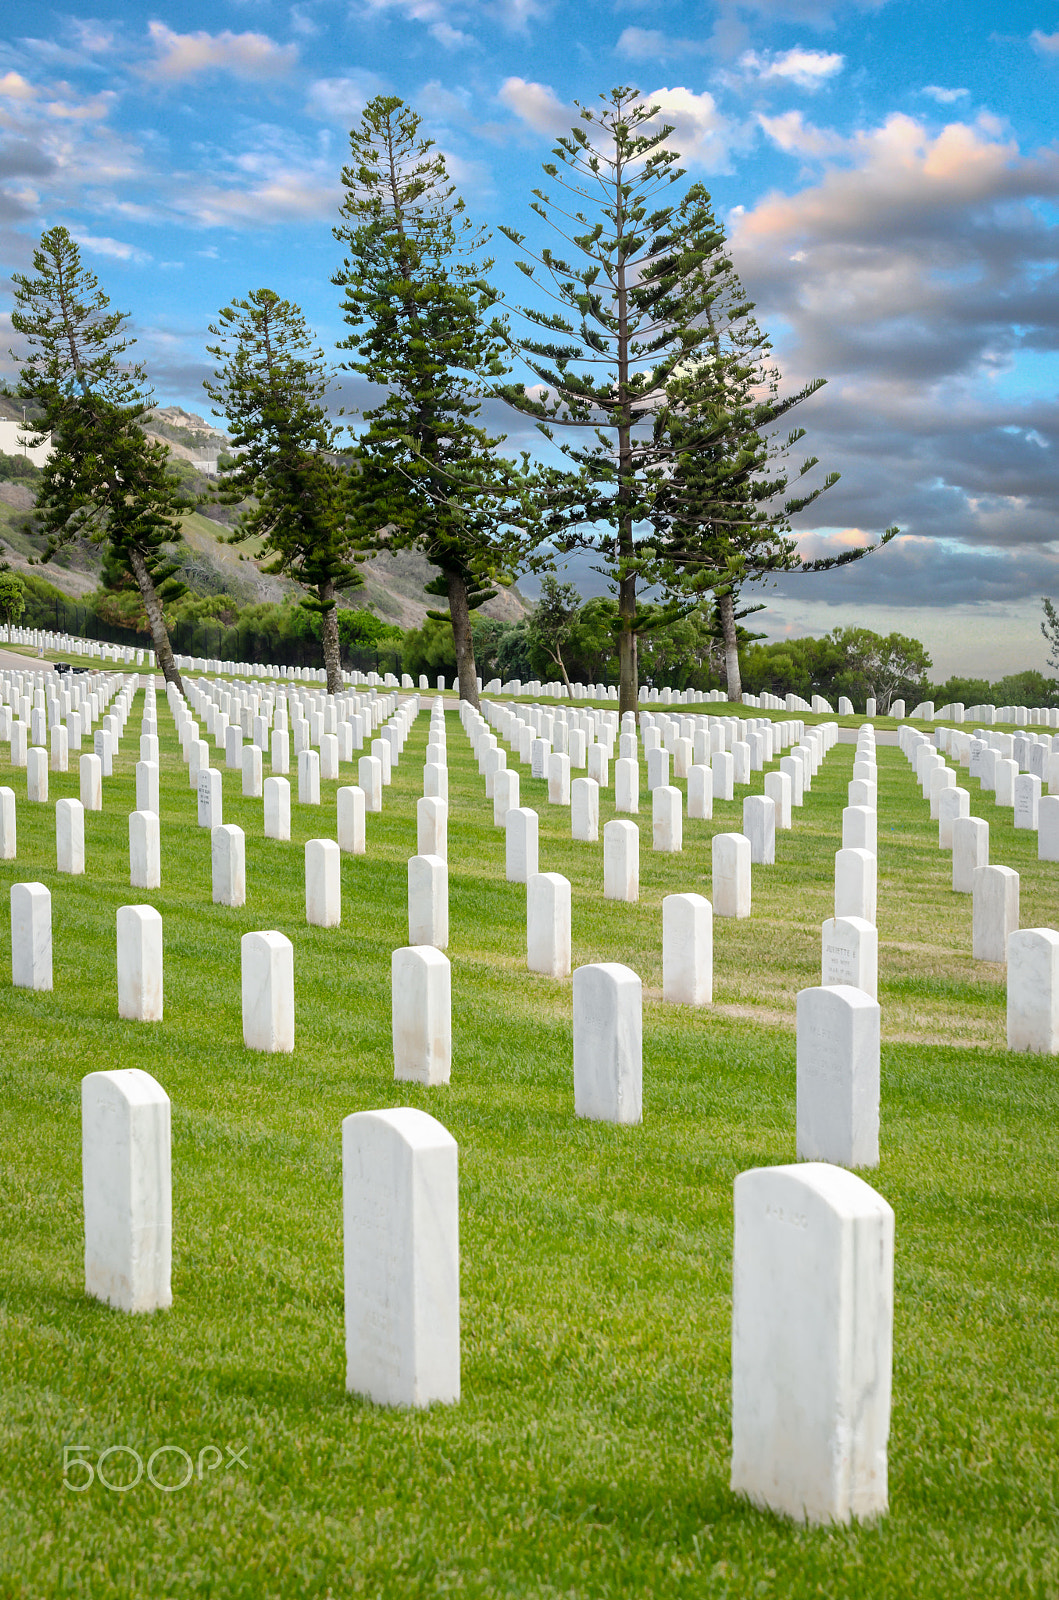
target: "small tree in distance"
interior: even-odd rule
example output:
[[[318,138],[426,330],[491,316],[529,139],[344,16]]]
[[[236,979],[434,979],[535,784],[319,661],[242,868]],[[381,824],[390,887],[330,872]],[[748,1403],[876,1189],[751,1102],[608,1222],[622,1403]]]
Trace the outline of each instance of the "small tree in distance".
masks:
[[[161,605],[184,591],[163,546],[181,539],[180,501],[165,446],[148,440],[140,424],[153,405],[144,369],[124,359],[131,344],[125,313],[114,311],[94,275],[83,267],[78,246],[62,226],[45,231],[34,254],[34,276],[14,274],[15,302],[11,323],[30,348],[20,367],[20,396],[35,408],[35,443],[50,439],[52,451],[42,470],[36,497],[36,515],[48,537],[46,560],[61,546],[81,537],[108,545],[112,564],[124,568],[136,581],[159,665],[166,680],[183,691]]]
[[[539,599],[526,625],[526,641],[531,657],[543,658],[550,664],[558,668],[566,688],[568,697],[572,699],[572,687],[562,651],[569,645],[580,609],[580,598],[575,585],[561,583],[550,573],[542,577]]]
[[[0,616],[6,624],[8,642],[10,643],[12,626],[18,623],[25,609],[25,588],[17,575],[5,565],[0,567]]]
[[[328,414],[324,399],[332,377],[298,307],[264,287],[222,309],[210,331],[220,342],[207,348],[218,364],[214,379],[203,382],[217,415],[227,418],[236,452],[223,467],[221,498],[228,503],[251,502],[228,541],[236,543],[258,538],[274,558],[263,571],[290,575],[309,592],[303,604],[320,616],[328,694],[340,693],[342,683],[337,606],[339,592],[363,585],[358,544],[364,530],[357,520],[361,488],[356,471],[338,462],[338,428]]]

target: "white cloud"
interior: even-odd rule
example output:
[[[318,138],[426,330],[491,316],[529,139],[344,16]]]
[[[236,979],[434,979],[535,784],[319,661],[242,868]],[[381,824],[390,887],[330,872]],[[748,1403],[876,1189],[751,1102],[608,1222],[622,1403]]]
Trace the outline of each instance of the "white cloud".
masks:
[[[127,243],[105,236],[100,236],[76,229],[70,229],[71,237],[81,246],[92,253],[113,259],[140,264],[150,261],[151,257],[143,251]]]
[[[381,82],[374,73],[364,72],[341,77],[315,80],[310,86],[306,104],[307,113],[320,120],[348,125],[352,118],[359,116],[365,105],[381,88]]]
[[[735,139],[735,129],[720,112],[712,95],[707,91],[697,94],[684,87],[675,86],[671,88],[661,87],[643,96],[646,104],[659,106],[661,119],[673,125],[674,129],[670,142],[687,163],[714,171],[728,170],[730,148]]]
[[[775,117],[759,115],[758,122],[769,139],[783,152],[802,158],[817,158],[834,155],[848,148],[848,140],[832,130],[818,128],[805,121],[801,110],[791,110]]]
[[[840,54],[796,47],[776,55],[766,52],[746,51],[739,60],[739,66],[746,75],[763,82],[774,81],[789,83],[808,91],[814,91],[843,70],[844,57]]]
[[[308,6],[303,4],[294,4],[289,11],[291,32],[304,37],[315,37],[320,34],[321,28],[314,20],[310,14]]]
[[[498,100],[535,131],[550,135],[566,131],[579,119],[575,106],[564,104],[549,86],[534,82],[515,76],[505,80],[498,93]]]
[[[439,20],[430,27],[431,36],[446,49],[453,49],[475,47],[477,42],[472,35],[453,27],[445,21]]]
[[[38,96],[38,90],[17,72],[9,71],[0,78],[0,98],[21,101],[35,100]]]
[[[1030,37],[1033,45],[1039,52],[1047,54],[1059,54],[1059,32],[1048,35],[1039,30],[1034,30]]]
[[[970,91],[964,87],[952,89],[934,85],[926,85],[920,92],[925,96],[932,98],[939,104],[948,105],[956,102],[961,99],[969,96]]]
[[[149,36],[157,57],[146,69],[149,76],[173,82],[186,80],[206,72],[221,71],[246,79],[264,79],[285,76],[295,67],[298,57],[298,48],[295,44],[280,46],[266,35],[253,32],[238,34],[227,31],[214,35],[201,31],[185,34],[175,33],[162,22],[152,21],[148,24]]]

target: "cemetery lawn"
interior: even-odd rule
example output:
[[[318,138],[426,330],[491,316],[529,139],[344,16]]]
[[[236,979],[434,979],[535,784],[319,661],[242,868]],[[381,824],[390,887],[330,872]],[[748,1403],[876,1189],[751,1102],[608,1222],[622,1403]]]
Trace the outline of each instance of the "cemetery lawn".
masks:
[[[456,715],[448,716],[453,1078],[447,1089],[393,1084],[390,1042],[390,953],[406,941],[406,859],[413,854],[428,716],[420,714],[361,858],[344,857],[341,929],[305,926],[302,844],[335,833],[334,783],[316,810],[293,802],[291,844],[263,839],[261,801],[241,798],[238,774],[224,772],[224,818],[246,829],[248,905],[235,911],[211,904],[210,857],[164,698],[160,694],[162,890],[129,890],[127,822],[143,697],[138,695],[100,814],[86,816],[86,876],[55,874],[53,805],[32,806],[0,746],[0,776],[18,795],[18,860],[0,863],[0,1196],[0,1428],[6,1483],[0,1527],[0,1594],[6,1597],[365,1596],[665,1596],[1059,1596],[1059,1064],[1005,1052],[1004,971],[970,960],[970,898],[951,894],[950,864],[902,754],[880,745],[880,996],[883,1018],[881,1167],[865,1176],[896,1210],[896,1321],[889,1516],[873,1525],[808,1530],[757,1511],[728,1491],[732,1182],[744,1168],[794,1161],[795,993],[819,981],[820,923],[828,914],[853,746],[832,750],[770,869],[754,868],[752,918],[715,923],[715,1006],[699,1011],[661,1005],[661,896],[678,889],[710,893],[710,835],[741,828],[741,803],[717,804],[712,823],[686,822],[682,856],[653,855],[649,811],[641,806],[641,902],[631,907],[602,901],[602,845],[571,844],[568,817],[521,768],[521,802],[541,812],[540,865],[572,879],[574,962],[624,960],[644,979],[644,1125],[584,1124],[573,1117],[570,986],[525,972],[525,888],[504,881],[504,843]],[[344,1391],[340,1124],[351,1111],[415,1104],[439,1118],[460,1146],[462,1402],[413,1415],[369,1405]],[[79,1083],[86,1071],[135,1066],[154,1074],[173,1100],[173,1309],[131,1318],[83,1296]],[[250,1055],[241,1044],[239,936],[256,928],[280,928],[295,943],[296,1049],[291,1057]],[[116,1019],[115,912],[143,900],[164,915],[165,1021],[145,1026]],[[55,986],[50,995],[10,987],[8,886],[35,878],[52,888]],[[991,820],[991,857],[1020,871],[1023,926],[1059,925],[1057,868],[1036,862],[1036,843],[970,783],[973,812]],[[64,1487],[64,1450],[75,1446],[115,1486]],[[51,799],[77,794],[77,771],[51,777]]]

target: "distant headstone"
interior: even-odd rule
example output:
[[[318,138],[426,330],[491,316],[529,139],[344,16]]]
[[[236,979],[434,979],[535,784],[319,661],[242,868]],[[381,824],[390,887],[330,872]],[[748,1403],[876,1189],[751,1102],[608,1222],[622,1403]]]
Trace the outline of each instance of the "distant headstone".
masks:
[[[615,810],[621,812],[634,815],[638,813],[639,789],[639,762],[634,758],[622,758],[615,763]]]
[[[823,1525],[879,1516],[888,1510],[888,1447],[892,1364],[894,1213],[888,1204],[855,1174],[823,1162],[757,1169],[740,1174],[735,1181],[732,1336],[732,1490],[779,1515]]]
[[[85,1240],[85,1293],[126,1312],[149,1312],[171,1306],[171,1118],[169,1097],[149,1074],[136,1068],[90,1073],[82,1079],[82,1164]]]
[[[877,859],[872,851],[862,848],[842,848],[835,855],[835,886],[834,915],[839,918],[859,917],[875,925],[877,919]]]
[[[395,949],[391,957],[392,1029],[395,1081],[416,1081],[426,1085],[448,1084],[451,1071],[451,978],[449,961],[442,951],[432,945],[422,944]]]
[[[304,853],[305,875],[305,907],[307,923],[312,926],[333,927],[341,924],[341,853],[337,842],[329,839],[314,839],[306,842]]]
[[[56,802],[56,840],[57,872],[78,875],[85,873],[84,807],[80,801],[68,798]]]
[[[277,931],[258,931],[243,935],[241,941],[241,974],[243,1037],[246,1048],[265,1053],[290,1053],[294,1047],[294,1002],[293,947],[289,939]]]
[[[877,998],[878,938],[876,926],[858,916],[826,919],[822,925],[821,986],[847,985],[861,990],[873,1000]]]
[[[447,837],[448,803],[435,797],[422,797],[417,802],[417,853],[424,856],[437,856],[444,860],[448,860]]]
[[[446,949],[449,939],[448,914],[448,876],[446,862],[436,855],[415,855],[408,860],[408,924],[410,945],[429,945],[441,950]]]
[[[604,898],[629,902],[637,901],[639,897],[639,830],[636,824],[615,818],[604,826]]]
[[[663,1000],[670,1003],[700,1006],[711,1003],[713,995],[713,958],[712,907],[709,900],[696,893],[669,894],[663,898]]]
[[[599,829],[599,785],[592,777],[579,777],[573,780],[571,787],[571,839],[581,842],[597,842]]]
[[[687,814],[689,820],[711,820],[713,813],[713,770],[707,763],[693,763],[688,769],[687,792]]]
[[[507,812],[505,820],[505,845],[506,879],[510,882],[526,882],[538,871],[538,816],[536,811],[530,808],[512,808]]]
[[[953,830],[956,820],[969,817],[970,793],[961,787],[947,788],[940,796],[938,812],[939,828],[939,848],[949,850],[953,849]]]
[[[373,755],[359,758],[358,765],[358,784],[364,794],[366,813],[382,813],[382,767],[379,758]]]
[[[682,852],[682,792],[678,788],[667,785],[657,785],[652,791],[652,831],[654,852],[677,853]]]
[[[952,871],[952,886],[955,893],[972,893],[974,873],[979,867],[989,864],[989,824],[984,819],[968,816],[955,818],[952,825],[953,856]]]
[[[527,963],[529,970],[555,978],[565,978],[571,972],[571,886],[568,879],[557,873],[538,873],[529,879],[527,885]]]
[[[160,825],[157,813],[145,810],[137,810],[129,815],[130,886],[148,889],[155,889],[161,887],[160,846]]]
[[[119,1018],[137,1021],[161,1021],[163,1016],[163,962],[162,917],[154,907],[143,905],[119,907],[116,918],[118,1005]]]
[[[197,789],[197,812],[198,826],[211,831],[223,823],[223,809],[222,776],[220,770],[207,767],[199,770]]]
[[[320,805],[320,762],[319,753],[311,748],[306,748],[298,754],[298,804],[309,805]]]
[[[10,894],[10,920],[12,979],[13,986],[34,990],[53,990],[51,895],[47,887],[39,882],[12,883]]]
[[[16,860],[17,844],[16,805],[15,792],[9,787],[3,785],[0,789],[0,860]]]
[[[776,805],[768,795],[750,795],[743,800],[743,835],[749,840],[751,863],[757,865],[775,865]]]
[[[877,1003],[859,988],[841,985],[806,989],[799,993],[797,1003],[797,1155],[802,1160],[824,1160],[853,1168],[879,1165],[880,1009]]]
[[[356,1113],[344,1119],[342,1129],[346,1387],[379,1405],[417,1407],[456,1402],[460,1399],[460,1339],[458,1151],[452,1136],[428,1113],[411,1107]]]
[[[212,898],[214,903],[236,908],[244,906],[246,898],[245,861],[245,837],[243,829],[234,824],[221,825],[211,831]]]
[[[102,812],[102,766],[99,756],[92,754],[81,755],[79,766],[80,790],[80,801],[85,811]]]
[[[751,916],[751,848],[749,839],[741,833],[720,833],[713,836],[711,848],[712,856],[712,903],[715,916],[745,918]]]
[[[589,1119],[636,1125],[642,1120],[642,987],[640,978],[627,967],[613,962],[578,967],[573,976],[573,1053],[575,1114]]]
[[[337,842],[340,850],[346,854],[366,854],[365,797],[363,791],[357,786],[345,786],[338,789],[336,797],[337,821]]]
[[[1003,963],[1007,960],[1008,937],[1019,927],[1019,874],[1009,867],[984,865],[975,869],[972,882],[973,905],[972,914],[972,955],[975,960]]]
[[[286,842],[290,841],[290,786],[288,780],[283,777],[274,776],[265,780],[263,787],[264,837]]]

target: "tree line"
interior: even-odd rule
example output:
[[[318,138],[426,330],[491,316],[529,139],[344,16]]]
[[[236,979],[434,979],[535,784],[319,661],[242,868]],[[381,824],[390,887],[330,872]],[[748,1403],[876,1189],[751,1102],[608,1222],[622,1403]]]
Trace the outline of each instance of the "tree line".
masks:
[[[506,305],[494,283],[488,236],[474,224],[418,114],[395,96],[376,96],[352,131],[334,236],[341,253],[332,278],[348,331],[330,360],[296,304],[271,287],[254,288],[222,308],[210,329],[214,373],[204,387],[233,439],[218,497],[238,511],[231,539],[258,542],[272,570],[295,579],[316,618],[329,688],[340,686],[338,601],[363,583],[362,564],[378,551],[417,547],[435,568],[433,622],[450,630],[462,697],[477,703],[476,612],[522,572],[546,573],[563,554],[587,549],[608,579],[614,599],[590,612],[590,623],[616,663],[621,710],[636,710],[640,677],[673,652],[673,638],[719,629],[729,697],[740,699],[739,594],[747,582],[774,572],[822,571],[863,557],[889,540],[811,564],[800,560],[790,522],[838,480],[798,450],[805,432],[788,418],[825,380],[784,393],[768,339],[738,278],[708,192],[681,169],[669,128],[635,88],[619,87],[579,110],[576,125],[555,144],[529,208],[544,237],[504,226],[527,284],[527,304]],[[44,232],[30,274],[16,274],[13,325],[24,341],[19,393],[54,446],[38,486],[37,513],[53,551],[71,539],[103,541],[112,581],[135,584],[164,676],[178,681],[164,611],[182,592],[174,549],[186,503],[161,447],[143,432],[152,397],[146,371],[132,358],[128,316],[113,307],[63,226]],[[512,457],[483,421],[486,401],[501,401],[540,428],[541,454]],[[332,412],[328,398],[340,370],[359,375],[384,395],[351,425]]]

